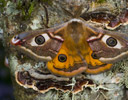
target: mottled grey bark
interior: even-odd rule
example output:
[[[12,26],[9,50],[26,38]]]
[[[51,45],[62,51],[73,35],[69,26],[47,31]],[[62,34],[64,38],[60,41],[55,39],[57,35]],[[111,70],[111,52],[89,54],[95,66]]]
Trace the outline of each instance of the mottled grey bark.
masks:
[[[126,95],[126,91],[128,87],[128,72],[127,74],[128,68],[128,59],[126,59],[120,62],[115,64],[112,70],[96,75],[87,75],[86,77],[92,80],[95,84],[92,86],[86,86],[90,88],[88,88],[84,87],[84,90],[76,94],[72,94],[68,92],[64,93],[62,91],[58,91],[53,89],[43,94],[33,90],[33,89],[29,88],[25,88],[16,83],[15,78],[15,71],[23,69],[28,69],[32,67],[38,67],[39,65],[37,62],[37,66],[33,66],[33,60],[24,57],[22,54],[17,56],[17,52],[10,44],[10,40],[14,35],[24,31],[31,30],[40,29],[40,28],[44,29],[48,27],[52,27],[62,23],[68,21],[74,17],[76,13],[75,12],[75,7],[82,5],[83,7],[82,13],[83,12],[85,12],[89,5],[89,11],[92,11],[96,9],[106,9],[111,13],[115,14],[120,11],[124,8],[126,8],[127,3],[123,0],[92,0],[40,0],[40,2],[35,1],[31,2],[31,0],[21,0],[23,1],[18,0],[8,1],[10,0],[4,1],[4,0],[0,2],[2,2],[1,11],[0,26],[0,30],[3,31],[4,35],[3,39],[3,43],[6,49],[7,55],[9,59],[9,63],[10,67],[11,75],[12,80],[14,89],[14,93],[16,100],[125,100],[127,96]],[[128,28],[127,26],[123,27],[123,25],[121,31],[120,29],[117,31],[126,32],[127,32]],[[75,78],[71,79],[74,80]]]

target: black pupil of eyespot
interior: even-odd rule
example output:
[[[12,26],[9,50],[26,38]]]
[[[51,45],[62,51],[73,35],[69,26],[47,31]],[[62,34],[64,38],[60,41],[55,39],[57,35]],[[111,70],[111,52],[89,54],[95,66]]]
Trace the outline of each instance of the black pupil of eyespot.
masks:
[[[67,58],[67,56],[63,54],[61,54],[58,56],[58,60],[61,62],[66,62]]]
[[[91,55],[93,59],[98,59],[97,55],[93,52]]]
[[[106,41],[107,45],[113,47],[117,45],[117,40],[115,38],[111,37],[109,37]]]
[[[40,35],[35,38],[35,42],[39,45],[43,44],[45,42],[45,38],[41,35]]]

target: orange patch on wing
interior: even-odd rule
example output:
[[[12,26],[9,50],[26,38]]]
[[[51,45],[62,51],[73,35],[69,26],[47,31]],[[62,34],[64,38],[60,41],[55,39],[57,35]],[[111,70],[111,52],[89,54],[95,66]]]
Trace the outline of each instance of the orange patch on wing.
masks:
[[[85,71],[87,73],[92,74],[96,74],[109,70],[112,66],[112,64],[107,64],[103,63],[100,61],[96,59],[93,59],[91,55],[92,54],[92,50],[90,48],[89,55],[86,56],[85,59],[88,65],[89,65],[92,67],[90,69],[89,66],[87,68]]]
[[[76,55],[76,51],[72,52],[72,54],[70,54],[69,53],[69,49],[67,49],[65,44],[63,44],[60,50],[57,55],[53,60],[48,62],[47,65],[47,69],[48,67],[49,71],[56,75],[64,76],[67,77],[71,77],[83,72],[85,72],[91,74],[97,74],[105,71],[110,69],[112,66],[112,64],[105,64],[100,61],[97,59],[93,59],[91,55],[93,51],[92,51],[90,47],[87,48],[86,51],[81,51],[82,54],[80,54],[84,57],[85,61],[84,63],[81,58],[77,53]],[[67,58],[68,59],[64,62],[60,62],[58,59],[58,56],[61,54],[62,54],[66,56]],[[71,50],[70,52],[71,53]]]
[[[97,59],[93,59],[92,56],[91,56],[93,51],[89,48],[88,53],[85,57],[86,63],[91,65],[95,68],[96,65],[103,65],[105,63],[103,63]]]
[[[64,44],[63,44],[59,52],[55,58],[51,61],[50,60],[47,64],[47,68],[53,73],[57,75],[59,75],[67,77],[71,77],[76,75],[84,71],[85,71],[86,67],[87,66],[83,66],[76,69],[73,69],[75,62],[79,64],[79,63],[83,63],[82,62],[80,57],[76,55],[77,56],[71,56],[68,54],[68,50],[65,46]],[[62,54],[66,55],[67,59],[65,62],[61,62],[58,60],[58,56],[61,54]]]

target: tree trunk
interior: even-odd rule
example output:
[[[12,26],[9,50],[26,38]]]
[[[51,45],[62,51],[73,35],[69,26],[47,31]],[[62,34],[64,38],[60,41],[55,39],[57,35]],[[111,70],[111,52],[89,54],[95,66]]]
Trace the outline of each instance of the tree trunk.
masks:
[[[112,14],[116,14],[118,15],[122,10],[126,8],[127,2],[124,0],[113,0],[115,1],[109,0],[11,0],[13,1],[5,0],[1,0],[2,4],[0,7],[1,7],[1,15],[0,28],[4,31],[3,44],[6,50],[6,54],[9,60],[11,75],[12,80],[14,89],[14,95],[16,100],[123,100],[127,100],[128,76],[128,59],[125,59],[122,61],[114,64],[114,67],[109,71],[100,74],[94,75],[90,75],[86,74],[87,79],[92,80],[93,84],[84,86],[82,91],[78,93],[74,94],[73,94],[68,91],[69,92],[64,92],[59,90],[51,89],[48,91],[44,93],[40,93],[40,91],[36,91],[32,88],[25,88],[17,83],[15,77],[15,72],[22,69],[27,70],[31,68],[31,67],[39,67],[39,63],[43,64],[45,63],[40,62],[38,63],[21,53],[16,53],[18,52],[10,43],[11,38],[15,35],[20,33],[24,31],[40,29],[47,29],[45,28],[56,26],[72,19],[75,17],[80,17],[78,13],[85,12],[83,13],[89,12],[98,11],[106,9]],[[127,26],[122,26],[122,29],[118,29],[117,31],[122,32],[127,32],[128,29]],[[81,7],[81,5],[83,10],[79,12],[79,9],[76,13],[78,7]],[[74,76],[72,79],[72,84],[76,81]],[[35,65],[36,62],[36,66]]]

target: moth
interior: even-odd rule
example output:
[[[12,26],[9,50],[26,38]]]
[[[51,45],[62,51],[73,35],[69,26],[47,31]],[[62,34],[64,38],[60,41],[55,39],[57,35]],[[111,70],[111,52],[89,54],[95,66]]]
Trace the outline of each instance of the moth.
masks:
[[[83,72],[90,74],[97,74],[105,71],[110,69],[112,66],[112,64],[128,56],[128,37],[126,34],[116,33],[97,28],[90,25],[85,20],[81,19],[71,19],[71,20],[63,24],[56,27],[43,30],[39,30],[24,32],[19,34],[15,36],[11,39],[11,44],[21,52],[36,60],[37,61],[42,61],[47,62],[47,69],[53,74],[58,76],[71,77],[72,77]]]

